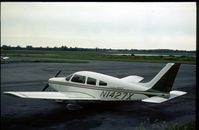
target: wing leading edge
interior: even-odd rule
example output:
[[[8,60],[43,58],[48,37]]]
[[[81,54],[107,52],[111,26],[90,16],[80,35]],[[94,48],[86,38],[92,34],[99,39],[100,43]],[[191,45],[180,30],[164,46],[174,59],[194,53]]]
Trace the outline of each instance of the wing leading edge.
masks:
[[[54,100],[52,99],[68,100],[98,100],[98,99],[90,95],[84,94],[85,93],[73,92],[13,92],[9,91],[11,92],[4,92],[5,94],[19,97],[24,98],[39,99],[50,99]]]

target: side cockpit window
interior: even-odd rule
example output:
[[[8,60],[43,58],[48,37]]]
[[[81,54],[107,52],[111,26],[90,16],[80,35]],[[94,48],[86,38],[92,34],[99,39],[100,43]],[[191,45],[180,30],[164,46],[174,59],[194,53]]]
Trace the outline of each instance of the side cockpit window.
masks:
[[[99,86],[107,86],[107,83],[103,81],[99,81]]]
[[[73,82],[81,83],[85,83],[85,81],[86,77],[84,76],[78,75],[74,75],[71,80]]]
[[[87,84],[92,85],[96,85],[96,79],[88,77],[87,80]]]
[[[69,81],[72,76],[72,74],[68,76],[64,79],[68,81]]]

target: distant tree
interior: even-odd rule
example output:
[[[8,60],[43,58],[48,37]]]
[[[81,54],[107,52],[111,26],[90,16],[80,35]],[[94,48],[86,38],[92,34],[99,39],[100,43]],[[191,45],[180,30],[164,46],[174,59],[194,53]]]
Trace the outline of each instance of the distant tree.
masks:
[[[34,48],[30,45],[27,45],[26,47],[27,49],[31,49]]]
[[[21,49],[21,47],[19,45],[15,48],[17,49]]]
[[[3,45],[1,48],[4,50],[10,50],[11,48],[11,46]]]
[[[72,51],[73,51],[73,48],[71,46],[69,50]]]
[[[68,47],[66,46],[61,46],[61,50],[65,50],[64,51],[68,50]]]
[[[78,51],[78,48],[76,47],[75,46],[74,51]]]

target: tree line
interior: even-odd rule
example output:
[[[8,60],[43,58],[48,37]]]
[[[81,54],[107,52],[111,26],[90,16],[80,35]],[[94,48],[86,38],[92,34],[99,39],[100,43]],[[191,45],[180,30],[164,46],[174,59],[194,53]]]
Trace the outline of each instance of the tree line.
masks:
[[[30,45],[28,45],[25,47],[16,46],[12,46],[2,45],[1,48],[1,50],[29,50],[52,51],[92,51],[99,52],[116,53],[130,53],[128,54],[135,53],[196,53],[196,51],[179,50],[165,49],[152,49],[148,50],[142,49],[114,49],[108,48],[110,49],[104,48],[87,48],[71,47],[64,46],[58,47],[34,47]]]

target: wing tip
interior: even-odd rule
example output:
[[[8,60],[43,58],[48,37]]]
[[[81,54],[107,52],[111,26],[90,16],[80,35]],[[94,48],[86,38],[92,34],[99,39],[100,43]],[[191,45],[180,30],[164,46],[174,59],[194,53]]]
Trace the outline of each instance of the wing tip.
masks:
[[[27,97],[19,92],[15,93],[17,92],[13,92],[5,91],[7,92],[2,92],[5,94],[11,96],[18,97],[25,98]]]

